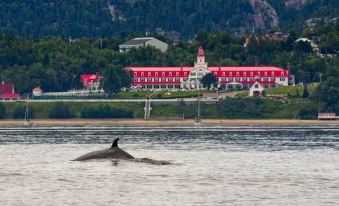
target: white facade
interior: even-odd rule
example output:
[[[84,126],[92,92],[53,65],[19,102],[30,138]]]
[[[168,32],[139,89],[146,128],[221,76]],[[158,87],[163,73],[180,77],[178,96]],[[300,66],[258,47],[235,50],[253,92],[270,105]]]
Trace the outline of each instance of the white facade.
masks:
[[[203,78],[206,74],[210,73],[210,70],[208,69],[208,65],[205,59],[204,51],[202,47],[200,47],[199,50],[197,58],[197,60],[194,65],[194,66],[189,75],[187,79],[183,79],[182,84],[182,89],[202,89],[203,87],[200,80],[201,80],[202,76]]]
[[[249,96],[262,96],[264,93],[265,89],[257,80],[252,86],[250,89],[249,94]]]

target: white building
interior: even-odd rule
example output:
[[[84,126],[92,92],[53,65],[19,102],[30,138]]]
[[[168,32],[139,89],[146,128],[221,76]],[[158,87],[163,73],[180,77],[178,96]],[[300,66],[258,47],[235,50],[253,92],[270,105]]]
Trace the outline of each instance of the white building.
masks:
[[[154,47],[162,52],[166,52],[168,48],[168,44],[165,43],[153,37],[142,37],[140,38],[135,38],[124,43],[119,45],[119,50],[121,53],[126,52],[133,48],[145,47],[150,46]]]

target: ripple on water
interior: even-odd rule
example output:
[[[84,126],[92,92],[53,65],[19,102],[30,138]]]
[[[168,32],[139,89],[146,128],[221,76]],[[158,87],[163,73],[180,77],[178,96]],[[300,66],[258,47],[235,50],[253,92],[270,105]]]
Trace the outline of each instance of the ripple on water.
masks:
[[[0,189],[1,193],[0,205],[80,205],[110,205],[114,204],[133,205],[324,205],[331,205],[339,201],[338,189],[339,181],[339,130],[336,126],[322,127],[203,127],[199,128],[185,127],[112,127],[76,127],[0,128]],[[140,162],[120,161],[115,164],[109,161],[75,162],[71,160],[87,152],[109,147],[113,139],[118,136],[121,140],[120,147],[137,157]],[[154,160],[171,162],[167,165],[151,164]]]

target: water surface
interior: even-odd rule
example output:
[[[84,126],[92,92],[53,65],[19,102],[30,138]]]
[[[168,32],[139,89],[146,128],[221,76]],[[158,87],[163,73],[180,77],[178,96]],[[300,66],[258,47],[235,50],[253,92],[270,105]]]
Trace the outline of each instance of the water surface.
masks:
[[[44,127],[22,128],[0,128],[0,205],[339,205],[339,127],[331,126],[291,127],[145,127]],[[115,137],[120,137],[120,147],[139,159],[143,157],[171,161],[173,165],[155,165],[125,161],[120,161],[116,164],[106,160],[102,161],[76,162],[70,160],[90,151],[108,148]]]

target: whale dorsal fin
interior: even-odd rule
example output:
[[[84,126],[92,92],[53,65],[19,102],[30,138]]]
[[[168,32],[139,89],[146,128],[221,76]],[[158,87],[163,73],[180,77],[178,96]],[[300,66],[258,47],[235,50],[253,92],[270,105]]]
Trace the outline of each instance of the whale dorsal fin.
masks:
[[[118,142],[119,138],[118,138],[116,139],[115,139],[111,147],[111,148],[118,147]]]

